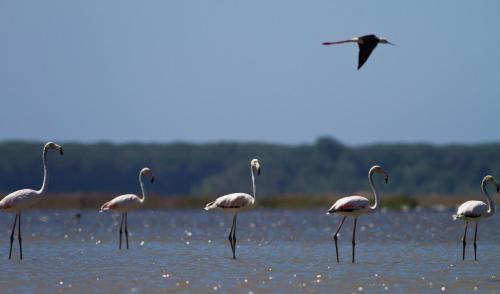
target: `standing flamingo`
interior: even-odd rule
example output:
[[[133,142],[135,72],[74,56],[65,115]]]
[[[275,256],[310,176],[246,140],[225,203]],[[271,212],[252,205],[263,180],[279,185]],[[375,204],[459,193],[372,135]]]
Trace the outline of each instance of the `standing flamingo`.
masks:
[[[462,240],[463,246],[462,257],[463,261],[465,258],[466,238],[468,223],[473,221],[475,224],[474,247],[474,257],[477,261],[477,243],[476,243],[478,223],[481,219],[489,217],[494,214],[495,210],[494,204],[489,194],[486,189],[486,184],[489,183],[493,184],[496,188],[497,192],[500,192],[500,184],[490,175],[488,175],[483,178],[481,185],[481,188],[487,200],[487,204],[481,201],[473,200],[467,201],[459,206],[456,214],[452,216],[454,220],[465,220],[465,230],[464,235]]]
[[[369,170],[368,177],[370,186],[373,190],[375,201],[374,205],[371,207],[367,198],[360,196],[352,196],[344,197],[336,201],[326,214],[337,213],[344,216],[334,236],[336,252],[337,263],[339,263],[339,258],[337,242],[338,234],[347,216],[354,216],[354,226],[352,240],[352,263],[355,263],[355,238],[357,219],[358,216],[376,211],[379,207],[379,198],[378,191],[373,183],[372,177],[374,173],[383,174],[386,184],[389,178],[388,174],[380,166],[376,165]]]
[[[372,34],[369,35],[367,35],[346,40],[333,42],[323,42],[322,45],[333,45],[345,43],[357,43],[359,47],[358,66],[358,71],[367,60],[373,51],[379,43],[384,44],[394,45],[386,39],[377,36]]]
[[[121,249],[122,241],[122,233],[123,225],[125,222],[125,226],[126,246],[129,250],[128,231],[128,224],[127,214],[129,210],[132,210],[140,207],[143,203],[145,201],[146,195],[142,178],[143,175],[147,175],[151,178],[150,180],[152,184],[154,181],[154,176],[152,172],[149,168],[145,167],[140,171],[139,176],[139,181],[142,193],[142,198],[139,198],[137,195],[131,194],[120,195],[105,203],[101,206],[100,211],[101,212],[108,210],[112,210],[117,211],[122,213],[122,215],[119,233],[120,237],[119,244],[119,249]]]
[[[204,209],[206,210],[221,209],[224,211],[229,212],[234,214],[232,224],[229,235],[229,239],[233,255],[233,259],[237,258],[235,257],[236,246],[236,238],[235,234],[236,230],[236,226],[237,214],[242,211],[252,208],[255,202],[256,190],[254,171],[254,167],[256,169],[257,175],[260,175],[261,167],[258,159],[253,159],[250,163],[251,170],[251,174],[253,189],[253,196],[245,193],[234,193],[222,196],[216,199],[215,201],[208,203]]]
[[[46,160],[47,153],[49,149],[54,149],[59,150],[60,154],[63,155],[63,150],[61,146],[52,142],[49,142],[44,145],[43,152],[43,158],[44,176],[42,185],[40,190],[24,189],[13,192],[3,198],[0,202],[0,208],[8,212],[15,212],[16,214],[10,238],[9,260],[11,259],[12,249],[16,224],[19,219],[18,230],[18,237],[20,253],[20,258],[22,261],[22,249],[21,226],[21,210],[31,207],[38,202],[45,193],[48,185],[48,170]]]

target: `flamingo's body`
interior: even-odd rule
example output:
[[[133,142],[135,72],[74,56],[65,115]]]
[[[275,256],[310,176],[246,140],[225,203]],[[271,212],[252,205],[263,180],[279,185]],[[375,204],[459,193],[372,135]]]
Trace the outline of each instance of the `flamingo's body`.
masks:
[[[329,209],[328,214],[336,213],[345,216],[358,216],[370,212],[370,208],[369,201],[367,198],[360,196],[348,196],[340,199],[335,202],[333,206]]]
[[[477,231],[478,223],[481,219],[489,217],[494,214],[495,210],[495,206],[489,195],[488,191],[486,189],[486,183],[492,183],[496,188],[498,193],[500,190],[500,185],[492,176],[488,175],[483,178],[481,185],[481,188],[487,200],[487,204],[481,201],[475,200],[471,200],[464,203],[460,205],[457,211],[457,214],[453,215],[453,220],[461,220],[465,221],[465,228],[464,235],[462,241],[463,245],[462,256],[463,261],[465,258],[466,238],[468,223],[471,222],[475,222],[474,249],[474,256],[477,261]]]
[[[110,201],[109,201],[105,203],[101,206],[101,211],[112,210],[124,213],[129,211],[135,209],[139,208],[142,204],[141,198],[134,194],[124,194],[126,195],[121,195],[116,197]]]
[[[251,209],[255,201],[254,197],[248,194],[244,193],[234,193],[225,195],[218,198],[214,201],[207,204],[204,210],[210,210],[217,209],[232,213],[237,213],[246,210]]]
[[[235,237],[237,214],[240,212],[250,209],[254,206],[255,202],[256,189],[254,171],[255,167],[258,176],[261,170],[260,163],[258,159],[253,159],[250,164],[251,168],[251,173],[253,188],[253,196],[245,193],[234,193],[226,195],[219,197],[214,201],[207,204],[204,209],[208,211],[217,209],[225,211],[233,214],[233,220],[229,235],[229,239],[233,255],[233,259],[235,259],[236,241],[236,235]]]
[[[358,71],[367,60],[373,51],[379,43],[383,44],[387,44],[394,45],[387,40],[387,39],[379,37],[373,34],[369,34],[371,35],[367,35],[346,40],[333,42],[323,42],[322,45],[334,45],[346,43],[357,43],[359,47],[358,66]]]
[[[139,176],[139,181],[142,193],[142,199],[136,195],[132,194],[127,194],[118,196],[107,202],[102,205],[100,209],[101,212],[109,210],[120,212],[122,216],[119,233],[120,235],[119,246],[121,250],[123,226],[125,223],[125,231],[126,243],[127,249],[129,249],[128,234],[128,219],[127,215],[128,211],[141,207],[146,197],[144,186],[142,179],[142,175],[147,175],[151,177],[151,183],[154,182],[154,177],[152,172],[149,168],[145,167],[140,171]]]
[[[23,189],[11,193],[3,198],[0,202],[0,208],[6,212],[17,212],[34,206],[40,199],[41,194],[37,190],[29,189]]]
[[[486,216],[486,213],[488,209],[488,205],[481,201],[474,200],[470,200],[460,205],[457,210],[457,214],[453,216],[454,220],[463,220],[476,221]]]
[[[43,157],[44,177],[42,187],[38,190],[28,189],[24,189],[13,192],[3,198],[0,202],[0,209],[9,212],[15,212],[16,214],[12,229],[10,241],[9,260],[11,257],[14,234],[17,221],[19,220],[18,231],[18,238],[20,250],[20,259],[22,259],[22,249],[21,226],[21,214],[22,210],[32,207],[40,200],[47,190],[48,182],[48,171],[46,162],[46,158],[48,150],[53,149],[59,150],[60,154],[63,155],[63,150],[61,146],[51,142],[49,142],[44,145],[43,152]]]
[[[378,173],[384,175],[385,182],[388,183],[388,174],[380,166],[376,165],[369,170],[368,177],[370,185],[374,193],[375,201],[374,205],[371,207],[367,198],[360,196],[350,196],[344,197],[336,201],[328,211],[327,214],[331,214],[336,213],[344,216],[334,236],[337,262],[339,262],[338,246],[337,244],[338,234],[347,216],[351,216],[354,217],[354,225],[352,241],[352,261],[354,264],[355,258],[355,235],[358,216],[376,211],[378,209],[379,197],[378,192],[373,183],[372,177],[373,173]]]

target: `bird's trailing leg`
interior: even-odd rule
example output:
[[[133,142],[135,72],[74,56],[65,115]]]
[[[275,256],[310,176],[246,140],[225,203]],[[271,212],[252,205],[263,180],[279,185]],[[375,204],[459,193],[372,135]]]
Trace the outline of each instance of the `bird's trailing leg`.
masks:
[[[463,246],[462,259],[465,260],[465,254],[466,242],[466,238],[467,230],[468,222],[466,222],[465,227],[464,235],[462,240]]]
[[[125,232],[126,242],[126,246],[127,250],[129,249],[128,232],[128,215],[129,214],[125,213]]]
[[[12,247],[13,246],[14,234],[17,221],[18,215],[19,214],[16,214],[14,222],[12,228],[12,230],[10,238],[10,244],[9,255],[9,259],[11,259]]]
[[[339,263],[338,245],[337,243],[338,235],[338,234],[346,218],[345,216],[344,216],[335,234],[334,235],[334,240],[335,244],[336,254],[337,263]]]
[[[354,38],[352,39],[340,41],[330,42],[323,42],[322,45],[333,45],[346,43],[353,42],[357,42],[357,38]]]
[[[20,253],[20,257],[21,261],[23,258],[22,249],[22,245],[21,228],[21,211],[18,215],[19,220],[18,221],[18,237]]]
[[[354,224],[352,240],[352,263],[356,262],[355,261],[355,246],[356,242],[355,241],[355,237],[357,221],[357,217],[355,217],[354,220]]]
[[[478,224],[476,221],[475,228],[474,243],[474,257],[477,262],[477,242],[476,244],[477,236],[477,232]]]
[[[120,223],[119,235],[120,239],[119,240],[119,249],[121,249],[122,241],[122,229],[124,221],[124,215],[122,212],[121,225]]]

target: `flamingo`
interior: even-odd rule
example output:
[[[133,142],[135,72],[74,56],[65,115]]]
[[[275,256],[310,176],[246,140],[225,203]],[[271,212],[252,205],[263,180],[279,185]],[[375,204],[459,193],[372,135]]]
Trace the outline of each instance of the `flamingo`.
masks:
[[[395,45],[384,38],[372,34],[366,35],[346,40],[333,42],[323,42],[322,45],[333,45],[345,43],[357,43],[359,47],[358,66],[358,71],[367,60],[372,52],[379,43],[384,44]]]
[[[379,207],[379,195],[377,190],[373,183],[372,177],[374,173],[382,174],[384,177],[385,183],[388,183],[389,176],[387,172],[378,165],[374,165],[368,172],[368,180],[374,194],[375,202],[371,207],[367,198],[360,196],[352,196],[344,197],[336,201],[328,211],[327,214],[337,213],[344,216],[334,236],[336,252],[337,263],[339,263],[339,258],[337,242],[338,234],[347,216],[354,216],[354,226],[352,240],[352,263],[355,263],[355,237],[357,221],[357,216],[377,211]]]
[[[119,249],[121,249],[122,243],[122,232],[124,222],[125,224],[125,228],[126,246],[129,250],[128,233],[128,220],[127,215],[128,211],[138,208],[145,202],[146,195],[142,178],[144,174],[150,177],[150,182],[153,183],[154,181],[154,176],[150,168],[144,167],[139,174],[139,181],[142,193],[142,198],[140,198],[136,195],[132,194],[127,194],[118,196],[107,202],[102,205],[99,212],[103,212],[107,210],[113,210],[122,213],[120,228],[119,233],[120,237],[119,244]]]
[[[253,196],[245,193],[234,193],[218,197],[215,201],[208,203],[204,209],[208,211],[215,209],[220,209],[226,212],[233,213],[233,219],[232,224],[229,235],[229,239],[233,255],[233,259],[236,259],[235,253],[236,249],[236,235],[235,237],[237,215],[239,212],[247,210],[253,207],[254,203],[255,203],[256,189],[254,172],[254,168],[256,169],[257,175],[260,175],[261,168],[260,163],[258,159],[253,159],[250,163],[251,170],[251,174],[253,189]]]
[[[470,222],[475,222],[474,249],[474,258],[477,262],[477,245],[476,240],[477,234],[478,222],[483,218],[487,218],[494,214],[495,210],[494,204],[486,188],[486,184],[489,183],[493,184],[496,188],[496,192],[500,192],[500,184],[490,175],[488,175],[483,178],[481,185],[481,188],[486,198],[487,204],[481,201],[473,200],[467,201],[459,206],[456,214],[452,216],[454,220],[465,220],[465,230],[464,235],[462,240],[463,246],[462,255],[462,259],[465,260],[466,237],[468,224]]]
[[[1,209],[7,212],[15,212],[16,214],[10,238],[9,260],[11,259],[15,228],[18,220],[18,238],[20,253],[20,259],[22,260],[23,256],[22,251],[21,224],[21,211],[34,205],[40,200],[47,190],[48,182],[48,170],[46,162],[47,152],[52,149],[59,150],[60,154],[63,155],[63,150],[61,146],[52,142],[48,142],[44,145],[43,152],[43,160],[44,176],[42,185],[40,190],[24,189],[13,192],[3,198],[0,202],[0,209]]]

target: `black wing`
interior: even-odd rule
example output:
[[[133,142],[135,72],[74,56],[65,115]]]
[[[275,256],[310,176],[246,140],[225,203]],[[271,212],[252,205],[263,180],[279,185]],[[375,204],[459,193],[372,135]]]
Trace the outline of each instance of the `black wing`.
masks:
[[[364,42],[363,44],[359,44],[358,42],[359,48],[358,68],[358,70],[359,70],[367,60],[371,54],[378,44],[378,42]]]

